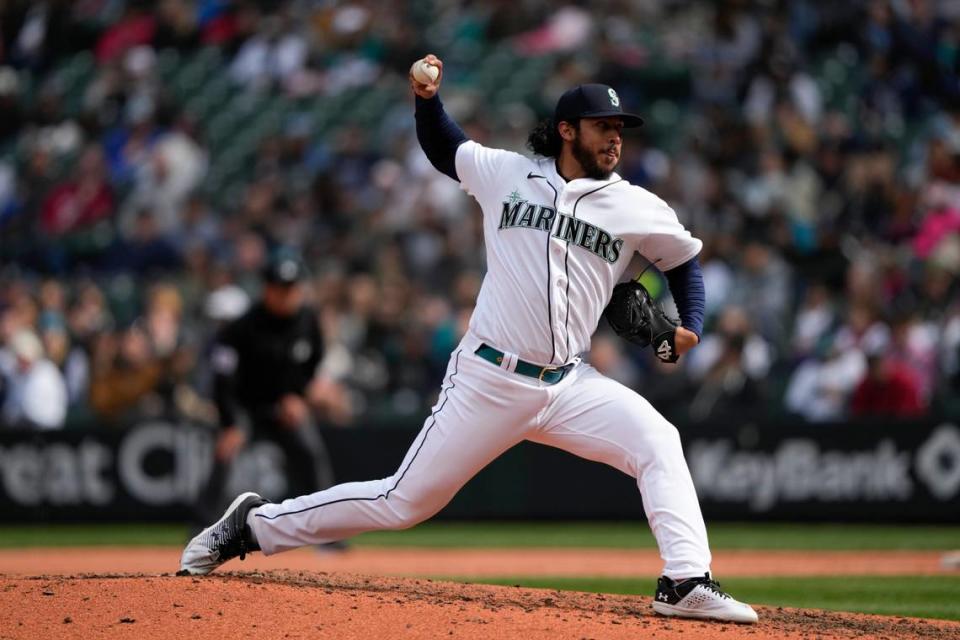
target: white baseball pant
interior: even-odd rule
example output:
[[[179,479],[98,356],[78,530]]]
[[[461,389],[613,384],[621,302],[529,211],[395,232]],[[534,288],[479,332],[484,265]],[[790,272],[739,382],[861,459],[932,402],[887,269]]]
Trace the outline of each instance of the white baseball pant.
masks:
[[[303,546],[340,540],[371,530],[406,529],[429,518],[443,508],[469,479],[505,451],[524,439],[560,448],[590,460],[606,463],[637,479],[646,515],[665,564],[663,574],[676,579],[703,575],[710,567],[711,558],[704,521],[676,428],[642,397],[581,361],[558,383],[551,385],[512,372],[516,356],[506,356],[500,368],[474,354],[481,341],[468,333],[451,356],[439,399],[395,474],[384,479],[340,484],[319,492],[258,507],[248,518],[261,550],[268,555]]]

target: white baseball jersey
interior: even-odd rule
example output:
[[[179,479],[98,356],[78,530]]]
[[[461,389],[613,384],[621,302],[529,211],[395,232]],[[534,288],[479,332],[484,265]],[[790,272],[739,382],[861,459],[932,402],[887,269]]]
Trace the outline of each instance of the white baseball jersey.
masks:
[[[488,269],[470,325],[471,331],[489,345],[536,364],[566,364],[589,349],[590,339],[615,286],[636,251],[665,271],[696,257],[703,245],[680,224],[674,211],[662,199],[612,173],[607,180],[584,178],[567,182],[557,173],[554,159],[533,158],[467,141],[456,152],[456,169],[462,188],[475,198],[482,208]]]
[[[552,159],[537,160],[467,142],[458,147],[455,166],[463,188],[478,200],[483,210],[488,269],[470,327],[450,359],[439,399],[395,474],[382,479],[348,483],[252,510],[247,520],[263,553],[271,554],[306,545],[343,539],[366,531],[409,527],[437,513],[470,478],[511,446],[526,440],[560,448],[588,459],[604,462],[636,478],[647,517],[665,562],[663,574],[676,579],[705,575],[711,560],[705,527],[677,430],[638,393],[606,377],[575,356],[587,350],[601,313],[635,250],[667,271],[697,255],[702,245],[680,225],[674,212],[661,199],[613,174],[606,180],[580,179],[567,182],[558,175]],[[516,357],[540,365],[574,363],[564,378],[554,383],[516,372]],[[499,367],[476,354],[482,342],[505,353]]]

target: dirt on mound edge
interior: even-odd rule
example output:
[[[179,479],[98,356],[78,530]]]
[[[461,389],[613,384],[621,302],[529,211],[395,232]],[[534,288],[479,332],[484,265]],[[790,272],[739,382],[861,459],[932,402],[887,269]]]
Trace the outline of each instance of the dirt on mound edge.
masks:
[[[147,640],[163,638],[325,638],[371,640],[382,638],[435,638],[612,639],[636,637],[718,639],[814,638],[831,639],[866,638],[897,638],[949,639],[960,637],[960,623],[759,606],[760,624],[749,626],[661,618],[652,614],[649,598],[482,585],[469,585],[438,581],[308,572],[273,571],[222,573],[202,578],[131,574],[18,577],[0,577],[0,638],[135,638]]]

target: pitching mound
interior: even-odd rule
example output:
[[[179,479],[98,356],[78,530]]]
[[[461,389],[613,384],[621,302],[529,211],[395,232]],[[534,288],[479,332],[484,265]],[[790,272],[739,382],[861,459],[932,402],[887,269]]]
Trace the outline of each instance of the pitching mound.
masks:
[[[655,549],[636,550],[564,548],[485,549],[367,548],[359,547],[344,553],[319,553],[310,547],[268,557],[261,554],[252,554],[240,566],[245,570],[269,571],[282,570],[402,576],[468,576],[472,577],[521,575],[526,576],[603,576],[631,578],[657,576],[664,563]],[[737,576],[910,575],[938,575],[946,572],[942,565],[940,552],[914,551],[820,551],[815,554],[793,551],[720,550],[714,554],[713,571],[724,579]],[[122,570],[127,573],[159,574],[179,566],[181,547],[78,547],[74,548],[0,549],[0,574],[39,575],[71,575]]]
[[[170,575],[111,575],[0,577],[0,638],[125,638],[150,639],[257,638],[325,638],[371,640],[382,638],[522,638],[526,640],[569,638],[619,639],[640,637],[713,639],[818,638],[920,638],[943,639],[960,637],[960,623],[846,614],[818,611],[759,607],[760,625],[748,626],[665,619],[652,615],[649,598],[461,584],[424,580],[318,573],[277,571],[221,574],[203,578],[181,578]]]

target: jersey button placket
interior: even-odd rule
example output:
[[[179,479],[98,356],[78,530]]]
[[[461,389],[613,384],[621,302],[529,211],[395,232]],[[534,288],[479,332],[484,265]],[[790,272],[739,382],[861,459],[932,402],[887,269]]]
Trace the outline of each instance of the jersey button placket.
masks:
[[[553,324],[552,328],[555,347],[555,357],[557,362],[563,363],[566,356],[566,340],[565,327],[567,304],[566,285],[561,285],[558,281],[554,287],[554,301]]]
[[[565,326],[567,318],[568,294],[567,267],[569,246],[562,238],[551,238],[552,283],[554,306],[552,330],[556,344],[556,358],[563,363],[566,356],[566,339]],[[558,201],[558,215],[569,210],[570,203],[565,199],[562,193]]]

